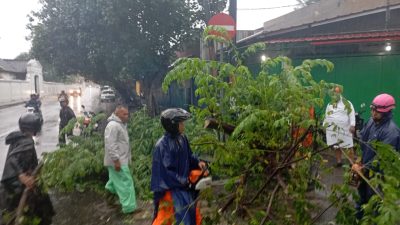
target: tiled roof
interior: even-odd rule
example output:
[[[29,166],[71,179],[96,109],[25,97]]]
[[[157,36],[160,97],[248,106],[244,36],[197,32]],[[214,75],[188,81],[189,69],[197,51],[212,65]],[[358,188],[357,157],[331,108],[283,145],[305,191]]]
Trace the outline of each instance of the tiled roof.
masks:
[[[328,22],[337,19],[364,13],[372,12],[378,10],[384,10],[388,6],[392,7],[396,6],[400,6],[400,0],[326,0],[322,0],[318,2],[302,8],[277,18],[264,23],[264,33],[277,31],[319,23]]]
[[[327,44],[331,42],[337,42],[338,40],[342,43],[363,42],[368,41],[366,42],[373,41],[381,41],[400,40],[400,31],[388,31],[386,32],[366,32],[362,33],[342,34],[337,34],[317,36],[308,37],[294,38],[284,38],[272,39],[265,42],[268,43],[282,43],[305,42],[310,42],[315,45],[323,44]]]
[[[3,71],[15,73],[26,73],[27,71],[27,62],[29,61],[10,60],[6,59],[0,59],[0,71]]]

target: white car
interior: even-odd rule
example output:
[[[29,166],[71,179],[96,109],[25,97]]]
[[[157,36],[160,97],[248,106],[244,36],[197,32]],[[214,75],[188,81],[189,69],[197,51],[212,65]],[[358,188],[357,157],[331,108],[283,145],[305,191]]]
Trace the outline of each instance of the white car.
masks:
[[[111,102],[115,101],[116,96],[114,91],[110,89],[106,89],[106,90],[101,91],[100,97],[100,101],[102,102],[106,102],[111,101]]]
[[[76,96],[81,96],[82,92],[81,94],[81,88],[73,88],[69,90],[69,94],[72,96],[78,97]]]
[[[101,91],[108,90],[109,89],[113,89],[110,87],[111,86],[105,85],[101,87],[100,90]]]

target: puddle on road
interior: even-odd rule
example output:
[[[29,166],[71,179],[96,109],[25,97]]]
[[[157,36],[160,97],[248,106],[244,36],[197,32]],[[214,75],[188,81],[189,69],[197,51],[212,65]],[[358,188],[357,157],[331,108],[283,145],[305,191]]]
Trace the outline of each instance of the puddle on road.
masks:
[[[68,193],[50,192],[52,202],[57,214],[53,217],[53,225],[70,225],[74,224],[78,225],[95,225],[102,224],[115,225],[119,225],[123,224],[122,217],[121,213],[119,213],[119,208],[108,205],[104,198],[95,193],[91,192],[80,193],[76,192],[72,193]]]
[[[98,194],[93,192],[86,192],[82,193],[76,192],[70,193],[50,192],[50,196],[54,207],[56,211],[56,214],[53,219],[53,225],[121,225],[126,224],[128,225],[151,224],[153,207],[151,203],[138,203],[139,207],[143,209],[141,212],[129,215],[124,215],[120,210],[120,205],[111,205],[106,201],[104,196]]]

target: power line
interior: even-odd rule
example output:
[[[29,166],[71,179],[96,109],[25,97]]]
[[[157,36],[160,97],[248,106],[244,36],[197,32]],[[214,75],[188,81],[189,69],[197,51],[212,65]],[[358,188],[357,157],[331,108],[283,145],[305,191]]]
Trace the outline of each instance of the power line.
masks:
[[[237,10],[245,11],[246,10],[262,10],[277,9],[281,8],[294,7],[303,6],[300,4],[294,4],[296,5],[292,5],[278,6],[274,7],[258,8],[238,8]]]

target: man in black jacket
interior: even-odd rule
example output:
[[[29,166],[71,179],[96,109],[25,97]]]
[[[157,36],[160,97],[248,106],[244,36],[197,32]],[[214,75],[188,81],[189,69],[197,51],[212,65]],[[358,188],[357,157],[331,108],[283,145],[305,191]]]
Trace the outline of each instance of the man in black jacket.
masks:
[[[27,188],[31,190],[28,196],[27,201],[28,210],[24,211],[24,218],[32,219],[35,218],[39,218],[41,225],[51,224],[51,220],[54,212],[49,196],[45,193],[35,186],[35,179],[32,175],[32,173],[38,165],[38,161],[34,143],[32,136],[36,135],[41,125],[40,122],[40,118],[34,114],[28,113],[21,116],[19,120],[19,126],[20,130],[12,132],[6,137],[6,144],[10,145],[7,155],[3,174],[0,185],[0,224],[11,224],[10,222],[15,219],[15,211],[17,208],[25,188]]]
[[[60,97],[59,100],[61,108],[59,116],[60,117],[59,132],[59,144],[65,144],[66,142],[65,138],[65,133],[62,132],[62,131],[67,124],[68,124],[71,119],[76,118],[76,117],[73,111],[68,105],[69,102],[67,98],[63,97]],[[72,131],[67,133],[66,132],[67,137],[69,135],[72,135]]]

